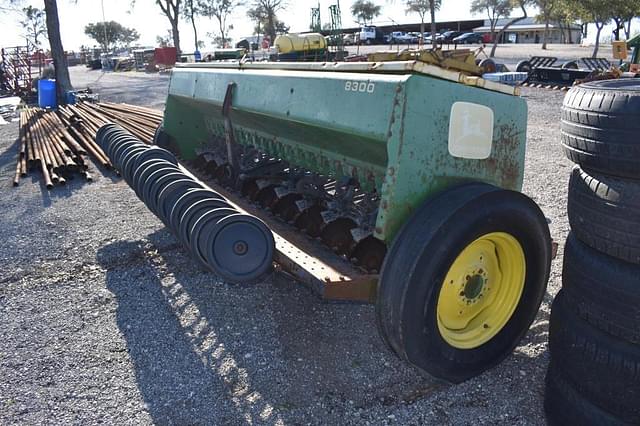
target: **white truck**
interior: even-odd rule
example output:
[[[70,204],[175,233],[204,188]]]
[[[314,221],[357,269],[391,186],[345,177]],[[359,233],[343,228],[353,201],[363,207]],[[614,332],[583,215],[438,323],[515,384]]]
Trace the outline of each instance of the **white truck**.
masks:
[[[374,44],[384,44],[384,34],[381,30],[374,26],[363,26],[359,34],[360,43],[369,45]]]

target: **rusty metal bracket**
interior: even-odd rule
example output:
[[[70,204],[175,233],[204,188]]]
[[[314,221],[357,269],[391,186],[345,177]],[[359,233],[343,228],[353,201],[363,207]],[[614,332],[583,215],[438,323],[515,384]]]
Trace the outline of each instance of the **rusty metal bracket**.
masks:
[[[225,139],[227,151],[227,160],[230,166],[230,177],[233,182],[236,182],[239,171],[239,161],[235,152],[236,143],[231,119],[232,101],[233,93],[237,83],[231,82],[227,86],[226,93],[223,101],[222,114],[224,121],[225,135]]]

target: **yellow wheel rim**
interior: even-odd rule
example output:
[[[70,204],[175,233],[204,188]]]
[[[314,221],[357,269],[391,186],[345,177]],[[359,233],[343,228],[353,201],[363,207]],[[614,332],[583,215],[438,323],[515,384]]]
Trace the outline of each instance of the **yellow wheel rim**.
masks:
[[[470,349],[478,347],[490,340],[507,324],[518,304],[524,288],[526,265],[524,252],[520,244],[511,234],[496,232],[483,235],[468,245],[456,258],[448,271],[440,291],[437,304],[437,325],[442,338],[453,347],[461,349]]]

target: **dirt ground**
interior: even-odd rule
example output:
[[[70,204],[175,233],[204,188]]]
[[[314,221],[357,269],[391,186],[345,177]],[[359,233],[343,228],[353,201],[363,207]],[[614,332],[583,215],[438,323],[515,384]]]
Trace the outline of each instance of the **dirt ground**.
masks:
[[[160,221],[147,210],[125,183],[109,172],[98,172],[91,184],[75,179],[66,186],[47,191],[35,171],[16,188],[10,187],[15,166],[17,123],[0,126],[0,203],[3,211],[0,232],[0,424],[93,423],[126,424],[394,424],[412,425],[543,424],[543,381],[548,362],[547,333],[550,302],[559,288],[563,245],[569,227],[566,217],[566,187],[571,165],[561,152],[559,140],[559,115],[563,92],[524,88],[523,95],[529,106],[527,161],[524,192],[534,199],[549,218],[552,235],[560,244],[559,256],[554,260],[548,290],[536,321],[511,357],[492,370],[460,385],[445,385],[423,377],[388,351],[376,333],[372,305],[324,303],[302,285],[273,276],[254,286],[230,285],[199,269]],[[139,74],[105,74],[74,66],[71,73],[75,87],[90,86],[105,99],[161,108],[167,90],[168,76]]]

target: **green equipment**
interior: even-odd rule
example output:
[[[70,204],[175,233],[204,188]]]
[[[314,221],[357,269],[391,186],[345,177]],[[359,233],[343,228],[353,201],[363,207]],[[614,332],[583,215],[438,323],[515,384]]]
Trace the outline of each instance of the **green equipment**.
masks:
[[[326,298],[375,302],[379,332],[392,351],[420,369],[445,380],[459,382],[481,373],[511,353],[534,319],[546,289],[553,249],[546,219],[535,203],[520,192],[524,176],[527,116],[527,105],[514,88],[417,60],[407,61],[335,63],[220,63],[177,65],[172,73],[163,124],[157,139],[199,170],[239,206],[264,220],[275,233],[277,264]]]

